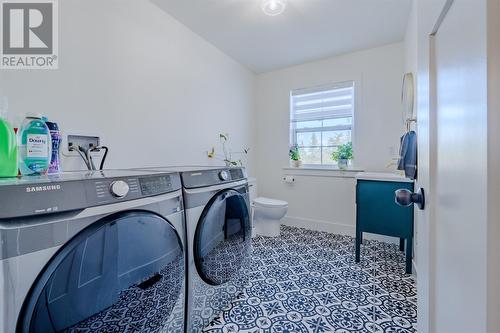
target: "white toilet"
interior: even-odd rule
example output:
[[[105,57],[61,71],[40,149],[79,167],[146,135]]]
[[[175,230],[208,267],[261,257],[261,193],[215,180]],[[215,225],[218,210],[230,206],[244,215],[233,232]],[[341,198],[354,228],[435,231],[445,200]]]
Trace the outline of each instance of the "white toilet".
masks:
[[[262,197],[257,197],[256,180],[254,179],[249,179],[250,193],[250,197],[252,209],[252,235],[259,235],[269,237],[278,237],[280,234],[281,221],[286,214],[288,209],[288,203],[284,201]]]

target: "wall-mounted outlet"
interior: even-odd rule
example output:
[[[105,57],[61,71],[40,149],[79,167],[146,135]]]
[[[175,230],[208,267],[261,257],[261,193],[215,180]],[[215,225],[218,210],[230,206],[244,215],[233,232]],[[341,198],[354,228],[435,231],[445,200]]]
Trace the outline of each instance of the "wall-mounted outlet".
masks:
[[[100,146],[100,137],[94,136],[69,135],[68,136],[68,151],[70,151],[75,147],[79,146],[85,149],[89,149],[88,148]]]

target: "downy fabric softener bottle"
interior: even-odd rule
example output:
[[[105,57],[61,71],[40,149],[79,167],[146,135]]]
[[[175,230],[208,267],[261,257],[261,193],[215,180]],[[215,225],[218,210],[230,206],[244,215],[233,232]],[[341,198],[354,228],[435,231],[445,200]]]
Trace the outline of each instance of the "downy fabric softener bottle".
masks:
[[[52,145],[50,131],[40,115],[28,115],[23,122],[18,134],[19,150],[19,168],[22,175],[42,174],[46,174],[50,165],[51,155],[51,149]]]

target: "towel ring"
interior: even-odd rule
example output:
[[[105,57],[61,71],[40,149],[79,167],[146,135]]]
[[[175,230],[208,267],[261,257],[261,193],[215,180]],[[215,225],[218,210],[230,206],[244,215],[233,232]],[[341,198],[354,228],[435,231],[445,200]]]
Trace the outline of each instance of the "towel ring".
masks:
[[[416,124],[417,123],[417,119],[415,118],[408,118],[410,119],[406,119],[406,125],[405,123],[406,132],[409,132],[411,129],[411,124],[414,123]]]

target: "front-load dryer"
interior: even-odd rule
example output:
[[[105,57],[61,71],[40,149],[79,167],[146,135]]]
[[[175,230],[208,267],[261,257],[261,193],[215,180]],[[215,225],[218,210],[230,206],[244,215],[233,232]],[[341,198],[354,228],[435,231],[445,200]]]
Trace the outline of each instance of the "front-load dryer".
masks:
[[[0,211],[0,331],[25,333],[54,332],[184,332],[185,288],[185,243],[183,201],[179,174],[132,171],[106,171],[85,173],[65,173],[53,176],[28,177],[15,180],[0,180],[0,196],[2,204]]]
[[[172,167],[159,169],[164,171],[169,170],[179,171],[182,179],[186,221],[187,249],[188,258],[187,307],[186,315],[187,323],[187,332],[192,333],[199,332],[228,307],[232,301],[236,299],[243,290],[248,280],[247,276],[251,258],[251,229],[249,217],[249,191],[245,168]]]
[[[200,170],[194,169],[182,170],[181,174],[185,207],[187,241],[188,251],[187,327],[187,331],[191,333],[198,332],[204,328],[228,306],[243,290],[245,285],[248,281],[246,277],[251,257],[251,227],[249,217],[249,196],[248,185],[244,169],[240,168],[204,169]]]

